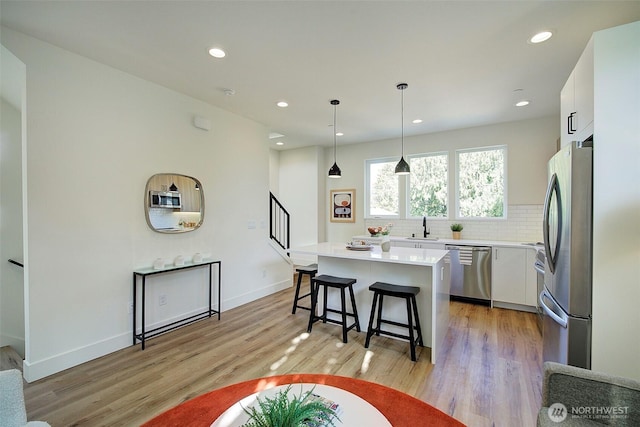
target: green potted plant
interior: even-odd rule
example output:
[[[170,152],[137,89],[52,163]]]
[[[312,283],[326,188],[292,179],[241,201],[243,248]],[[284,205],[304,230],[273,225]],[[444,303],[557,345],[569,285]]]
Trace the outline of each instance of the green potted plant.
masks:
[[[274,397],[257,398],[257,405],[242,409],[249,415],[249,420],[241,427],[314,427],[335,426],[334,421],[339,421],[337,410],[339,405],[313,394],[313,389],[290,398],[289,393],[292,385],[288,385],[286,389],[278,391]]]
[[[463,229],[463,225],[458,223],[455,223],[450,226],[453,235],[453,239],[460,239],[461,237],[461,232]]]

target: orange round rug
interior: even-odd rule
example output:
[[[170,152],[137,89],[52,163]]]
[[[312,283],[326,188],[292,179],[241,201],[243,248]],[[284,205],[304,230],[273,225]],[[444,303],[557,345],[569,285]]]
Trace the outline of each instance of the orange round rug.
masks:
[[[290,374],[285,375],[261,378],[227,386],[204,394],[179,405],[157,416],[145,423],[142,427],[193,426],[208,427],[226,410],[244,397],[259,391],[284,384],[307,383],[323,384],[340,388],[361,397],[379,410],[394,427],[435,426],[433,427],[464,426],[462,423],[441,411],[422,401],[400,391],[378,384],[353,378],[329,375],[315,374]]]

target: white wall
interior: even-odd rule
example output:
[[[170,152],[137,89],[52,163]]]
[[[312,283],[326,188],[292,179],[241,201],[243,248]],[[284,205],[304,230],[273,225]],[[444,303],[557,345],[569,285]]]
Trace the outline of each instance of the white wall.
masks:
[[[640,353],[640,311],[637,306],[640,299],[640,55],[640,22],[594,33],[594,189],[593,290],[593,334],[592,369],[633,378],[640,380],[640,365],[638,357]]]
[[[557,142],[559,131],[559,121],[557,116],[504,123],[496,125],[477,127],[410,137],[405,137],[405,155],[444,151],[449,152],[450,165],[454,165],[455,150],[467,148],[500,145],[506,145],[508,150],[507,179],[509,205],[542,205],[546,189],[546,172],[547,162],[557,150]],[[374,158],[399,157],[401,148],[400,139],[338,146],[338,163],[342,171],[342,178],[337,180],[327,180],[327,193],[332,189],[356,188],[356,220],[355,224],[331,223],[327,217],[325,224],[327,225],[326,241],[347,241],[354,235],[366,234],[366,224],[364,218],[364,192],[365,160]],[[325,150],[324,169],[328,170],[333,161],[333,148]],[[449,182],[452,187],[455,181],[454,170],[450,170]],[[450,219],[444,220],[447,224],[454,220],[450,211]],[[453,197],[450,197],[449,205],[453,207]],[[327,204],[328,196],[324,197]]]
[[[319,224],[323,223],[319,216],[318,199],[318,188],[322,185],[318,170],[323,158],[322,148],[317,147],[308,147],[298,149],[282,151],[279,154],[279,196],[280,200],[291,215],[291,247],[295,247],[318,243],[319,235]],[[304,265],[316,260],[299,256],[293,257],[294,263]]]
[[[2,236],[0,244],[0,347],[11,346],[23,357],[25,349],[24,312],[24,270],[18,266],[7,262],[8,258],[22,263],[23,258],[22,217],[22,153],[22,116],[20,111],[2,97],[0,104],[0,201],[1,210],[0,221],[0,235]],[[2,56],[3,78],[8,76],[4,69],[8,64],[17,62],[16,58],[3,48]]]
[[[269,149],[269,187],[271,192],[279,199],[279,184],[280,154],[278,150]]]
[[[222,311],[291,285],[291,268],[268,242],[269,157],[266,130],[262,125],[3,27],[2,41],[27,67],[27,213],[26,267],[28,303],[25,370],[26,380],[34,380],[131,344],[132,321],[127,310],[132,297],[131,270],[150,265],[158,256],[169,261],[181,254],[189,258],[197,251],[222,260]],[[195,232],[171,235],[157,233],[149,229],[144,219],[143,198],[147,178],[158,172],[179,173],[196,177],[203,183],[206,211],[203,226]],[[149,289],[150,323],[162,322],[204,306],[204,271],[191,271],[184,274],[162,276]],[[193,115],[209,118],[213,125],[210,133],[192,126]],[[168,305],[158,307],[158,293],[166,293]],[[253,230],[248,227],[252,220],[258,225]]]

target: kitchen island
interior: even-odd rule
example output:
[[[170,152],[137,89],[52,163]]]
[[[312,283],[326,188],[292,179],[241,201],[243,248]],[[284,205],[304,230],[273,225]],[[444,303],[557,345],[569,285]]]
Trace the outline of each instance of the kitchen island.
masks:
[[[345,243],[333,243],[327,242],[307,246],[289,249],[290,254],[317,255],[318,274],[326,274],[334,276],[354,278],[358,281],[354,286],[354,290],[361,330],[366,334],[373,297],[373,292],[369,291],[369,286],[377,281],[399,285],[420,287],[421,291],[417,296],[418,310],[422,329],[424,345],[431,348],[431,363],[435,363],[447,331],[449,320],[449,284],[445,279],[444,269],[449,267],[444,261],[447,250],[422,249],[398,247],[392,247],[389,252],[383,252],[379,246],[374,246],[368,250],[347,250]],[[396,321],[406,323],[406,305],[404,300],[395,298],[386,298],[384,305],[384,317]],[[340,307],[339,294],[330,292],[328,298],[330,307]],[[322,300],[322,293],[318,298],[320,308]],[[395,327],[387,326],[391,331]]]

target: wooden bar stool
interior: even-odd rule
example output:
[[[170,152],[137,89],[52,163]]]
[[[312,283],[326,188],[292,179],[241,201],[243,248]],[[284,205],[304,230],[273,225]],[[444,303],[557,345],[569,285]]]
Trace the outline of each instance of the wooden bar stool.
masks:
[[[312,326],[315,321],[322,320],[324,324],[328,322],[342,325],[343,337],[343,342],[347,344],[347,332],[355,327],[357,332],[361,332],[355,299],[352,285],[356,283],[356,279],[336,277],[328,275],[319,275],[312,279],[311,294],[312,303],[308,327],[308,332],[312,332]],[[334,288],[340,290],[341,296],[341,310],[330,308],[327,307],[327,288]],[[324,286],[324,304],[321,316],[316,315],[316,309],[319,290],[320,286]],[[349,291],[352,309],[352,313],[347,312],[346,307],[346,289],[350,290]],[[327,318],[327,312],[341,314],[341,320]],[[354,323],[347,327],[347,316],[354,317]]]
[[[317,274],[318,268],[317,264],[313,264],[306,266],[301,266],[295,269],[298,274],[296,290],[292,310],[292,314],[296,314],[296,309],[299,308],[307,310],[310,310],[310,307],[307,307],[298,305],[298,301],[311,295],[311,292],[305,294],[301,296],[299,296],[302,277],[305,273],[309,275],[310,283],[310,291],[311,289],[311,281],[316,274]]]
[[[373,334],[379,336],[381,334],[403,339],[408,339],[410,344],[411,360],[416,362],[415,345],[423,346],[423,341],[417,307],[416,296],[420,291],[420,287],[406,286],[402,286],[381,282],[376,282],[369,287],[369,290],[374,292],[374,296],[371,311],[365,345],[365,349],[369,347],[370,339]],[[408,324],[382,319],[383,296],[402,298],[406,300]],[[408,328],[408,335],[403,335],[381,329],[381,323]],[[374,319],[376,312],[377,305],[377,320],[375,328],[373,327]],[[417,332],[417,338],[414,334],[414,328]]]

